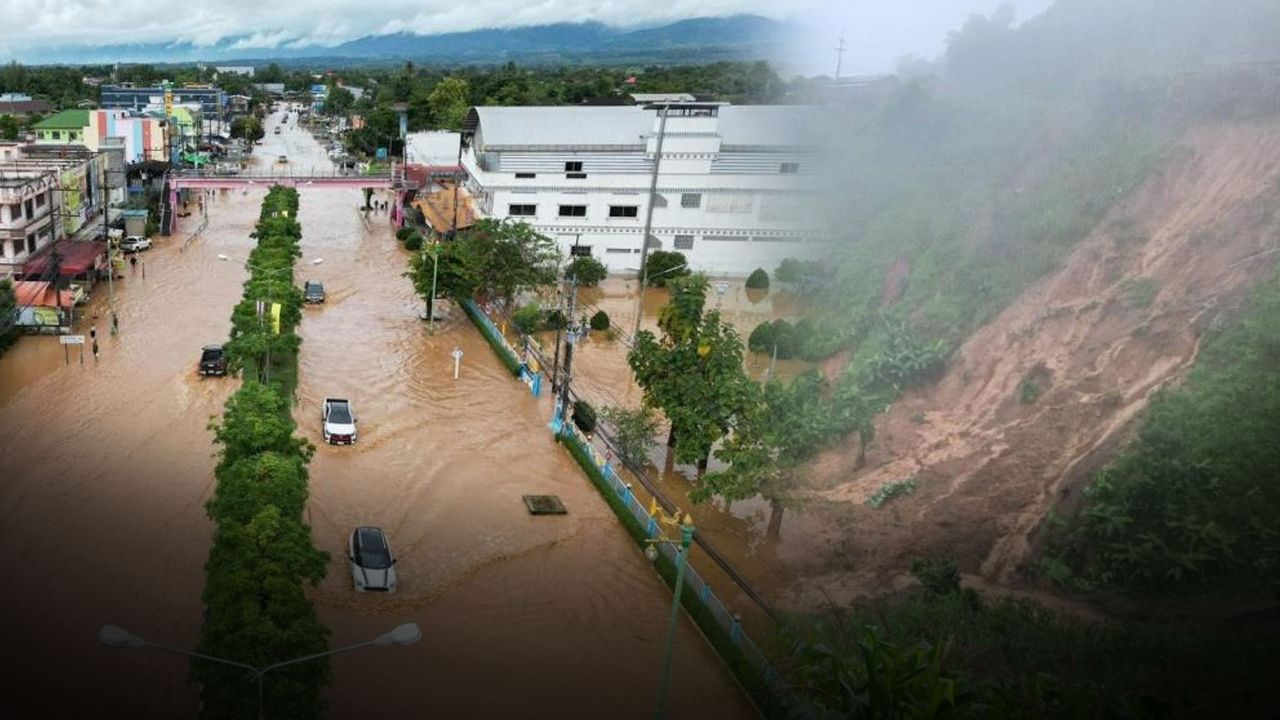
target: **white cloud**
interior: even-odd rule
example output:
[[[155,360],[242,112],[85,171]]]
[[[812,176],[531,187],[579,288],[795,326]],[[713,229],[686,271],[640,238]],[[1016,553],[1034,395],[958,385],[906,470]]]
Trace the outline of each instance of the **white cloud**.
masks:
[[[364,0],[218,0],[210,3],[165,4],[151,0],[0,0],[0,46],[20,56],[23,50],[47,50],[60,45],[106,45],[184,41],[203,47],[233,38],[237,49],[293,47],[311,44],[329,46],[369,34],[404,31],[428,34],[492,27],[512,27],[561,22],[597,21],[620,26],[659,23],[694,17],[750,13],[780,18],[818,0],[799,0],[790,4],[771,0],[670,0],[664,3],[636,4],[610,0],[381,0],[375,3]]]

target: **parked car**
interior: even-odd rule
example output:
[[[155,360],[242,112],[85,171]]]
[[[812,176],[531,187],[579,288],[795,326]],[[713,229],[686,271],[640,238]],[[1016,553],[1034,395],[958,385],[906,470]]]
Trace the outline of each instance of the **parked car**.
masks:
[[[348,554],[352,569],[354,586],[357,592],[395,592],[397,581],[394,567],[396,560],[392,553],[385,533],[380,528],[368,526],[356,527],[349,539]]]
[[[277,163],[282,164],[287,164],[288,160],[287,155],[281,155],[277,156]]]
[[[199,374],[207,376],[210,375],[225,376],[227,368],[227,363],[223,348],[219,345],[207,345],[202,348],[202,353],[198,368]]]
[[[119,247],[122,252],[127,253],[137,252],[143,250],[151,248],[151,242],[149,238],[137,236],[129,236],[121,240]]]
[[[349,400],[342,398],[325,398],[322,411],[323,429],[323,436],[326,443],[333,444],[354,444],[357,440],[356,417]]]
[[[306,281],[304,285],[304,301],[308,303],[324,303],[326,298],[325,290],[323,284],[318,281]]]
[[[274,130],[274,134],[278,135],[282,133],[282,128],[278,125]]]

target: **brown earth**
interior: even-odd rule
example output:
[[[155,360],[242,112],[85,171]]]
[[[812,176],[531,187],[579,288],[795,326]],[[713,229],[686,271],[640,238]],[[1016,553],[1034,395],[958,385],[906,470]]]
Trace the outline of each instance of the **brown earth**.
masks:
[[[1280,123],[1201,126],[1186,134],[1160,171],[1120,202],[1053,274],[1042,279],[956,351],[941,382],[905,396],[880,418],[866,468],[856,470],[857,439],[820,457],[812,468],[808,510],[823,517],[827,531],[813,536],[802,573],[809,578],[793,600],[800,604],[881,594],[903,584],[905,569],[915,555],[956,558],[971,584],[987,588],[1022,584],[1025,568],[1035,559],[1037,529],[1049,510],[1071,511],[1090,475],[1112,455],[1156,390],[1178,377],[1194,362],[1202,333],[1243,297],[1243,291],[1274,268],[1280,233]],[[916,477],[919,489],[872,511],[862,502],[883,484]]]

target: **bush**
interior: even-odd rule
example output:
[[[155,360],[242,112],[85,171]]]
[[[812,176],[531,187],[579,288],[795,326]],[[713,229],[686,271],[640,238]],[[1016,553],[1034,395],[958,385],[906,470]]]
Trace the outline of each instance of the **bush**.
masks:
[[[518,328],[521,333],[528,335],[534,333],[539,329],[542,316],[542,312],[538,303],[534,302],[517,309],[512,315],[512,322]]]
[[[758,268],[750,274],[746,281],[746,289],[767,290],[770,283],[768,273],[762,268]]]
[[[655,439],[659,431],[659,422],[652,410],[643,406],[636,410],[630,410],[623,407],[612,406],[601,409],[601,416],[613,429],[613,443],[624,461],[636,465],[644,465],[648,460],[649,452],[656,443]]]
[[[416,230],[407,224],[406,226],[402,227],[396,231],[396,237],[398,241],[403,242],[407,240],[410,235],[414,234]]]
[[[573,259],[566,269],[565,274],[565,279],[574,279],[580,287],[595,287],[608,276],[607,267],[601,262],[593,257],[587,256],[578,256]]]
[[[609,316],[602,310],[599,310],[590,317],[590,329],[597,331],[604,331],[609,329],[611,324]]]
[[[667,251],[657,250],[649,254],[646,262],[648,285],[654,287],[665,287],[670,280],[690,274],[686,257],[678,251]],[[646,271],[642,269],[639,277],[645,277]]]
[[[405,249],[412,251],[416,251],[421,250],[425,240],[420,233],[414,232],[405,240]]]
[[[567,325],[567,321],[563,312],[557,308],[546,312],[541,321],[541,328],[549,330],[564,329]]]
[[[590,404],[583,400],[576,400],[573,405],[572,419],[575,425],[585,433],[590,434],[594,432],[597,422],[597,415],[595,410]]]

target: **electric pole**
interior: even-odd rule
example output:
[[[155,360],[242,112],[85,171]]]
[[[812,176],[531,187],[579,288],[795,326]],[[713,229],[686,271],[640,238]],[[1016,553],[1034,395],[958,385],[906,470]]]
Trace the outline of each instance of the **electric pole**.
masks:
[[[570,277],[570,287],[567,312],[564,317],[564,322],[566,326],[566,336],[563,371],[559,386],[561,415],[560,419],[562,423],[566,422],[568,417],[568,398],[571,373],[572,352],[575,340],[575,331],[573,321],[576,299],[576,273]],[[573,249],[577,250],[579,238],[576,237]],[[578,257],[575,252],[570,257]],[[569,267],[572,268],[572,260]]]
[[[835,73],[835,79],[840,79],[842,70],[842,64],[843,56],[847,49],[847,45],[843,36],[838,39],[838,44],[835,50],[837,55],[837,61]]]
[[[668,110],[670,106],[664,106],[659,109],[660,119],[655,151],[653,169],[651,176],[645,220],[642,236],[642,245],[640,262],[641,266],[641,281],[637,299],[636,316],[632,335],[633,339],[639,331],[643,312],[643,299],[644,289],[648,279],[647,257],[649,248],[655,199]]]

